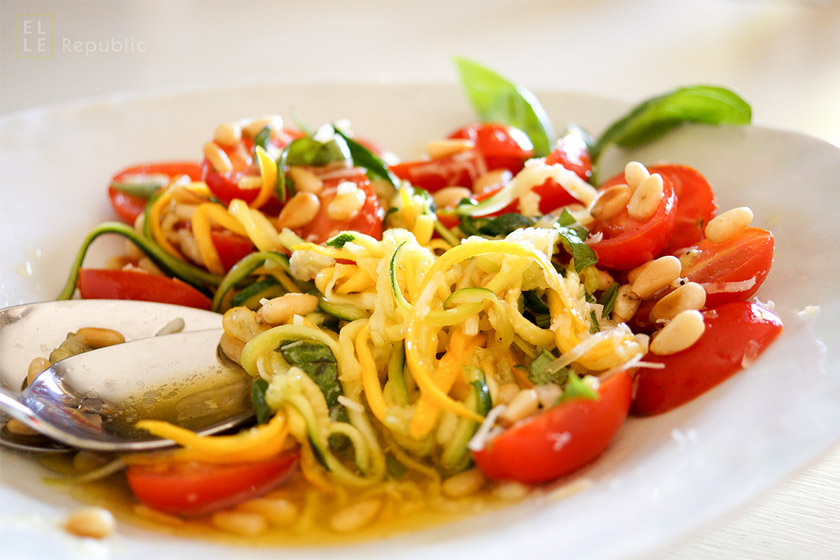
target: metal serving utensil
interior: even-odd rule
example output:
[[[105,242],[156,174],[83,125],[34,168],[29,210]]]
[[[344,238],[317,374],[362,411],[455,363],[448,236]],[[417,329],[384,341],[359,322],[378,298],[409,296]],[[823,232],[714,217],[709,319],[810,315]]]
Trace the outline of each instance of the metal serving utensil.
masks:
[[[93,300],[56,302],[23,305],[0,310],[0,411],[61,444],[80,449],[117,452],[149,450],[171,446],[173,442],[155,437],[133,426],[139,419],[149,418],[164,420],[203,433],[217,433],[245,422],[253,415],[250,403],[250,377],[217,349],[222,332],[220,314],[176,306],[143,302]],[[113,328],[123,333],[129,342],[87,352],[55,363],[22,391],[18,391],[30,360],[44,355],[61,343],[67,333],[86,326]],[[0,444],[26,450],[43,451],[61,447],[50,443],[46,445],[0,432]],[[154,336],[157,331],[174,319],[184,321],[186,332]]]

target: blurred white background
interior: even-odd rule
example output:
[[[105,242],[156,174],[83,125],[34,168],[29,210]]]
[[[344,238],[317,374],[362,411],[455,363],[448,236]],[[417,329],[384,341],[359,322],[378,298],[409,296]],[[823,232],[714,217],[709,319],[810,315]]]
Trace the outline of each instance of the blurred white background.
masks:
[[[411,2],[399,0],[315,0],[287,2],[170,1],[0,1],[0,114],[115,95],[144,95],[257,83],[319,81],[454,82],[453,54],[472,58],[531,88],[585,91],[633,101],[683,85],[706,82],[731,87],[752,103],[755,123],[805,132],[840,145],[840,2],[756,0],[569,0],[541,1],[459,0]],[[833,454],[730,517],[662,551],[658,559],[778,558],[783,559],[840,558],[840,448]]]

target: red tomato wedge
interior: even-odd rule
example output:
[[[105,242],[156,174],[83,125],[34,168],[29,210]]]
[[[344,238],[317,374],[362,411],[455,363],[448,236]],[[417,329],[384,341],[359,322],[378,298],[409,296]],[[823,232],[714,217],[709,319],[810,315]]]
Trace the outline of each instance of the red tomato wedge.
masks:
[[[525,161],[533,156],[533,144],[524,132],[516,128],[497,123],[475,123],[463,127],[450,134],[449,139],[463,139],[473,141],[477,150],[483,158],[488,170],[507,169],[515,174],[522,169]]]
[[[664,252],[670,253],[676,250],[690,246],[702,240],[705,236],[704,232],[706,224],[715,217],[717,206],[715,194],[705,177],[696,170],[690,167],[681,165],[657,165],[648,168],[651,173],[658,173],[671,182],[677,198],[677,208],[674,229]]]
[[[632,379],[626,372],[619,372],[603,382],[598,391],[600,396],[599,400],[577,399],[562,403],[540,414],[515,424],[493,439],[480,451],[472,453],[475,463],[482,472],[493,480],[513,480],[525,483],[538,483],[553,480],[577,470],[597,457],[607,448],[627,416],[631,401]]]
[[[355,168],[342,176],[325,179],[323,189],[319,195],[320,205],[318,213],[308,224],[294,230],[299,236],[308,241],[319,244],[323,243],[341,231],[355,231],[381,240],[384,214],[377,197],[369,180],[362,170]],[[329,205],[336,196],[336,191],[339,184],[346,181],[354,183],[365,192],[365,201],[360,211],[352,218],[348,220],[339,220],[332,218],[329,214]]]
[[[200,180],[201,174],[200,166],[196,163],[188,162],[163,162],[165,163],[145,164],[129,167],[114,175],[108,190],[109,199],[115,211],[124,222],[134,224],[137,218],[145,209],[147,199],[127,193],[113,186],[114,184],[131,180],[138,180],[145,176],[164,176],[170,179],[179,175],[187,175],[193,181]]]
[[[118,299],[148,301],[174,304],[210,310],[211,300],[195,288],[179,280],[161,276],[134,269],[123,270],[107,269],[81,269],[79,275],[78,288],[83,299]]]
[[[570,131],[569,133],[557,140],[554,150],[545,159],[545,164],[562,164],[565,168],[574,172],[583,180],[588,181],[592,175],[592,169],[591,160],[585,140],[580,135]]]
[[[682,352],[666,356],[647,354],[643,361],[664,364],[664,369],[641,368],[636,375],[632,408],[632,413],[638,415],[652,415],[665,412],[692,400],[730,377],[753,361],[782,331],[782,322],[774,314],[755,304],[744,302],[736,302],[722,305],[703,312],[705,327],[704,333],[696,343]]]
[[[672,184],[667,177],[663,177],[663,195],[658,207],[651,217],[643,219],[632,218],[626,209],[615,216],[605,220],[596,221],[590,228],[591,235],[602,234],[601,240],[587,242],[597,254],[599,265],[616,270],[629,270],[658,256],[668,243],[674,228],[677,209],[677,201]],[[624,174],[609,179],[601,188],[624,182]]]
[[[299,453],[281,455],[264,461],[228,464],[213,464],[189,462],[140,465],[130,465],[127,469],[127,480],[132,491],[139,501],[155,510],[176,515],[198,515],[229,507],[257,496],[270,490],[285,481],[296,469],[299,459]]]
[[[238,262],[243,258],[255,251],[254,246],[250,239],[226,230],[219,230],[213,229],[210,233],[211,239],[214,246],[218,252],[224,270],[228,271]]]
[[[485,173],[488,169],[482,157],[477,150],[472,149],[447,156],[433,159],[404,162],[390,166],[390,170],[399,178],[430,192],[435,192],[449,186],[459,186],[471,188],[475,180]]]
[[[774,252],[774,239],[771,233],[763,229],[751,227],[723,243],[717,244],[706,239],[684,251],[675,254],[682,261],[682,276],[688,280],[701,284],[707,293],[706,306],[713,307],[724,303],[745,300],[753,295],[765,280],[772,264]]]

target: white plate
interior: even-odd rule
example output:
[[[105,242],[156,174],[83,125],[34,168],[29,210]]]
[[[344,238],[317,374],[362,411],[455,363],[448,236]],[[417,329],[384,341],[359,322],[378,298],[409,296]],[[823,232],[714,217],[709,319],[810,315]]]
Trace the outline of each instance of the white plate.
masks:
[[[339,548],[293,550],[293,557],[333,558],[510,557],[619,558],[647,552],[739,505],[824,452],[840,435],[840,379],[837,375],[840,320],[840,234],[833,215],[840,206],[840,151],[824,142],[797,134],[752,127],[740,129],[684,127],[645,149],[626,154],[609,153],[613,171],[629,157],[648,162],[668,160],[700,168],[716,189],[722,209],[748,204],[755,212],[757,225],[772,228],[777,241],[776,264],[758,296],[774,301],[787,326],[781,338],[748,370],[686,406],[663,416],[629,421],[605,455],[580,475],[593,481],[589,487],[561,501],[538,505],[528,503],[491,514],[393,539]],[[111,172],[132,163],[177,158],[195,159],[216,123],[246,115],[281,111],[313,125],[348,116],[357,132],[378,141],[404,157],[419,153],[423,144],[474,118],[458,88],[446,85],[305,85],[257,87],[153,98],[123,99],[12,115],[0,121],[0,167],[2,174],[0,281],[1,305],[52,298],[59,290],[74,252],[88,228],[111,216],[104,190]],[[61,552],[64,557],[129,559],[200,556],[206,559],[287,557],[291,552],[274,549],[237,549],[158,534],[123,524],[114,538],[95,544],[68,537],[58,527],[61,517],[76,502],[41,483],[42,472],[27,457],[0,450],[0,541],[10,557],[34,557]],[[595,132],[621,113],[626,104],[579,94],[545,93],[539,95],[559,129],[571,120]],[[820,315],[805,324],[795,314],[809,305],[820,306]]]

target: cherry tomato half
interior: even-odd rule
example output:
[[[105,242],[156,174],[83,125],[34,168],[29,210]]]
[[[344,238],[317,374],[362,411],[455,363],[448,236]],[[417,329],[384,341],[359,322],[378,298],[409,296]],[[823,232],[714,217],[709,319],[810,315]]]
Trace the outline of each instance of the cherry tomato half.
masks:
[[[238,262],[243,258],[255,251],[254,246],[250,239],[226,230],[219,230],[213,229],[210,233],[212,243],[218,252],[221,263],[225,271],[229,270]]]
[[[127,469],[127,480],[132,491],[139,501],[155,510],[175,515],[198,515],[229,507],[266,492],[285,481],[296,469],[299,459],[299,453],[281,455],[264,461],[228,464],[213,464],[190,462],[178,463],[130,465]]]
[[[198,164],[190,162],[165,162],[161,163],[137,165],[124,169],[112,177],[108,192],[109,199],[114,210],[123,221],[133,225],[137,218],[145,209],[147,199],[124,192],[114,187],[113,184],[140,176],[154,176],[161,175],[170,178],[180,175],[188,175],[192,181],[200,180],[201,170]]]
[[[579,399],[567,401],[533,417],[515,424],[487,443],[482,450],[473,453],[474,462],[482,472],[493,480],[513,480],[525,483],[537,483],[553,480],[570,473],[590,462],[602,453],[612,440],[627,416],[631,400],[632,378],[625,372],[619,372],[603,382],[598,391],[600,396],[598,400]]]
[[[661,253],[667,244],[673,232],[677,209],[677,201],[672,184],[667,177],[663,177],[663,196],[653,215],[645,220],[631,217],[626,209],[609,219],[596,221],[590,228],[591,234],[602,234],[600,241],[588,241],[589,246],[597,253],[599,265],[618,270],[628,270],[652,259]],[[624,182],[624,174],[609,179],[601,188]]]
[[[642,368],[636,375],[632,411],[636,415],[652,415],[665,412],[692,400],[730,377],[758,356],[781,332],[782,324],[778,317],[758,305],[746,302],[736,302],[722,305],[703,312],[705,331],[699,340],[687,349],[672,355],[660,356],[648,353],[644,358],[645,362],[664,364],[664,369]]]
[[[81,269],[79,277],[78,286],[82,299],[118,299],[148,301],[174,304],[210,310],[211,304],[210,299],[192,286],[177,279],[169,278],[135,269],[120,270],[110,269]]]
[[[533,145],[525,133],[518,129],[507,125],[496,123],[475,123],[460,128],[449,135],[449,139],[463,139],[473,141],[477,150],[483,158],[488,170],[507,169],[515,174],[522,169],[525,161],[533,156]]]
[[[488,169],[482,157],[477,150],[471,149],[447,156],[432,159],[403,162],[390,166],[390,170],[399,178],[430,192],[435,192],[449,186],[460,186],[471,188],[475,180],[485,173]]]
[[[674,228],[667,246],[663,251],[667,253],[692,245],[702,240],[705,236],[704,232],[706,224],[715,217],[717,206],[715,194],[705,177],[696,170],[690,167],[681,165],[657,165],[648,168],[651,173],[658,173],[671,182],[677,198],[677,208]]]

